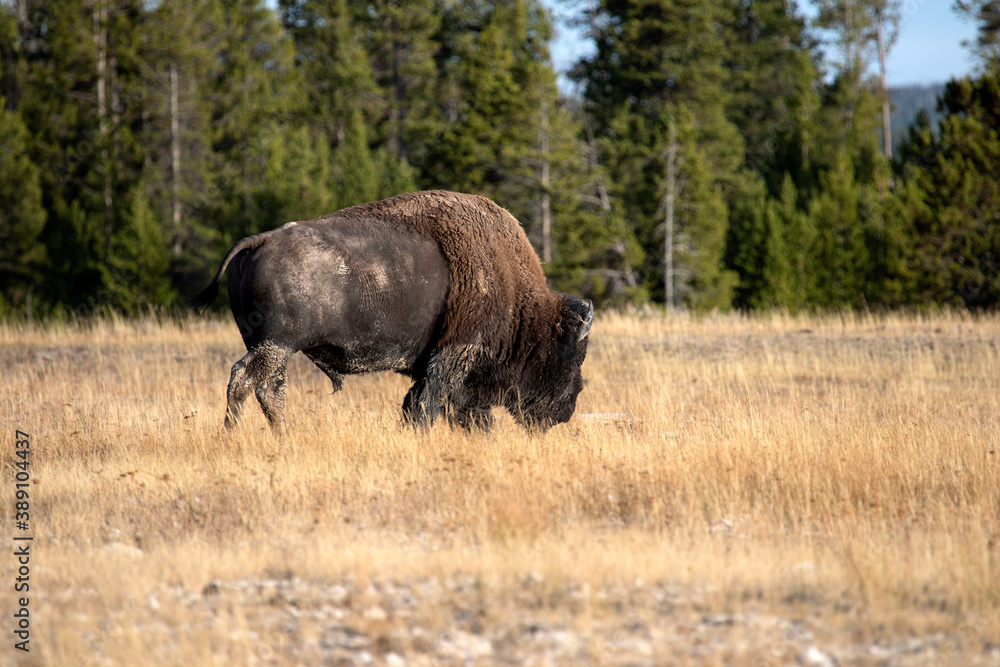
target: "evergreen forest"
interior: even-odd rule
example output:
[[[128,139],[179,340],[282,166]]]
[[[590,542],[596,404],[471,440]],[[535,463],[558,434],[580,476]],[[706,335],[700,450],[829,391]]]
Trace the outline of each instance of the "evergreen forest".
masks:
[[[993,0],[954,0],[954,10],[977,26],[974,73],[941,86],[930,113],[919,113],[906,129],[895,126],[884,62],[899,33],[903,11],[920,11],[920,3],[895,0],[815,0],[808,15],[794,0],[566,0],[559,7],[596,46],[569,71],[573,93],[561,92],[551,61],[552,10],[535,0],[0,0],[0,317],[59,318],[96,313],[174,312],[206,283],[230,245],[248,235],[402,192],[440,188],[489,196],[520,220],[541,258],[552,287],[591,298],[600,307],[657,305],[698,312],[715,310],[995,309],[1000,299],[1000,4]]]

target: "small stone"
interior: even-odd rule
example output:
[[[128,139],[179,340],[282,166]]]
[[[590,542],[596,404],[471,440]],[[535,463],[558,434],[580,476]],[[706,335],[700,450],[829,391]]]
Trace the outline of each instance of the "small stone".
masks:
[[[836,667],[836,661],[830,656],[826,654],[815,646],[811,646],[804,651],[800,657],[802,664],[811,667]]]
[[[371,620],[384,620],[388,617],[386,611],[379,606],[373,605],[373,606],[366,608],[363,613],[364,618]]]

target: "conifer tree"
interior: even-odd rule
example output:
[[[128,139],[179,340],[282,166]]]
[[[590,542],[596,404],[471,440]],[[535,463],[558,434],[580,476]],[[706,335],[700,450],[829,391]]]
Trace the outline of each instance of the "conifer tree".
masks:
[[[267,185],[268,166],[261,158],[272,135],[284,131],[283,119],[291,117],[298,91],[292,42],[285,37],[275,13],[255,0],[223,0],[224,36],[218,56],[224,67],[215,80],[211,98],[211,155],[210,210],[223,236],[223,245],[230,244],[242,237],[273,227],[276,221],[266,219],[255,206],[255,193]]]
[[[307,85],[302,120],[311,127],[317,141],[323,141],[332,164],[326,185],[334,209],[416,189],[415,177],[409,161],[413,154],[423,154],[422,134],[429,80],[429,46],[422,40],[428,28],[421,22],[434,19],[415,16],[393,3],[364,5],[343,0],[302,0],[281,3],[285,24],[296,42],[298,66]],[[372,52],[381,37],[392,41]]]
[[[369,202],[377,199],[380,191],[378,164],[369,147],[366,128],[360,110],[355,110],[352,114],[351,121],[347,127],[345,139],[334,155],[339,173],[340,192],[338,206],[343,207]]]
[[[774,299],[773,306],[784,308],[791,312],[796,312],[806,307],[814,290],[815,277],[812,271],[812,260],[816,245],[817,231],[811,216],[800,209],[797,190],[790,174],[785,174],[779,198],[769,201],[771,211],[778,223],[783,241],[779,240],[776,229],[774,233],[774,241],[769,241],[769,254],[773,259],[765,267],[765,281]],[[779,254],[784,247],[786,262]]]
[[[275,225],[290,221],[310,219],[335,211],[338,207],[338,197],[331,187],[335,180],[334,173],[337,163],[323,138],[317,136],[313,127],[303,123],[293,125],[274,135],[267,144],[266,162],[268,171],[264,184],[254,194],[256,204],[264,217]]]
[[[62,2],[37,2],[25,8],[30,20],[20,26],[19,40],[25,56],[16,73],[16,98],[11,102],[18,110],[30,134],[29,155],[39,167],[47,223],[41,237],[51,262],[42,291],[48,303],[61,302],[76,312],[87,312],[98,307],[121,305],[132,301],[131,285],[111,285],[101,267],[124,260],[118,241],[121,231],[129,224],[129,194],[145,168],[143,138],[146,116],[143,73],[146,46],[143,38],[146,16],[138,0],[101,0],[89,3],[69,0]]]
[[[800,174],[809,169],[810,122],[820,102],[816,90],[819,77],[818,45],[807,31],[807,22],[794,3],[734,0],[728,2],[724,24],[726,87],[729,92],[727,116],[743,135],[746,153],[744,164],[746,168],[759,174],[764,180],[770,194],[778,196],[786,174]]]
[[[219,208],[216,178],[218,163],[214,150],[215,130],[213,126],[217,83],[224,75],[219,54],[222,48],[225,21],[222,4],[216,0],[192,0],[184,3],[160,3],[151,10],[151,25],[148,61],[144,71],[146,93],[144,102],[150,121],[144,132],[144,145],[148,147],[144,180],[150,207],[164,222],[163,238],[170,250],[170,266],[168,270],[172,283],[181,294],[191,294],[217,263],[217,253],[223,244],[222,233],[214,214]]]
[[[734,305],[742,309],[753,309],[771,305],[771,293],[775,287],[770,283],[773,276],[768,274],[770,256],[773,249],[780,243],[782,232],[778,228],[779,222],[763,179],[749,171],[743,174],[744,181],[739,188],[741,195],[734,200],[730,216],[726,257],[726,266],[737,272],[739,280],[734,293]]]
[[[642,302],[648,299],[634,269],[643,264],[644,254],[625,218],[621,202],[611,196],[608,177],[602,165],[602,154],[608,147],[606,138],[594,136],[567,101],[552,99],[548,108],[548,121],[538,129],[546,135],[545,148],[538,151],[539,166],[547,167],[548,185],[544,184],[539,168],[540,194],[547,194],[550,208],[551,263],[546,266],[546,273],[554,288],[586,296],[600,306]],[[539,213],[527,219],[534,242],[545,262],[543,216]],[[547,202],[538,199],[539,210]]]
[[[356,25],[360,27],[361,41],[370,60],[373,78],[378,87],[376,103],[380,109],[372,128],[378,140],[397,161],[411,165],[423,165],[434,135],[440,132],[441,112],[435,104],[435,88],[437,68],[434,58],[437,45],[434,38],[441,26],[441,14],[434,0],[377,0],[373,2],[352,2]]]
[[[718,221],[728,221],[729,213],[720,182],[711,172],[706,154],[700,147],[694,117],[683,104],[674,110],[668,105],[665,112],[663,145],[665,178],[663,185],[664,217],[672,217],[671,226],[664,225],[665,262],[673,261],[675,269],[669,277],[674,283],[664,285],[674,297],[665,300],[668,306],[684,305],[696,311],[729,308],[738,276],[723,264],[727,227]],[[670,150],[676,150],[684,163],[670,170]],[[674,202],[668,201],[671,192]],[[673,207],[673,216],[667,207]]]
[[[816,244],[809,270],[815,278],[808,305],[821,308],[861,307],[879,302],[888,264],[886,214],[891,205],[891,171],[880,137],[885,100],[879,93],[879,81],[868,76],[869,67],[879,53],[879,24],[884,29],[895,20],[898,5],[882,0],[824,0],[819,7],[818,25],[832,31],[839,55],[834,61],[833,81],[822,86],[820,107],[813,116],[810,179],[800,181],[800,196],[804,200],[816,234]]]
[[[0,316],[13,310],[27,316],[30,302],[34,297],[34,288],[41,278],[46,256],[45,249],[39,240],[46,221],[46,214],[43,208],[39,171],[28,155],[28,140],[27,131],[18,113],[6,110],[4,97],[0,97],[0,286]]]
[[[29,156],[29,135],[19,112],[7,109],[7,100],[0,91],[0,286],[0,317],[15,312],[28,317],[33,315],[35,286],[41,278],[45,259],[45,249],[39,239],[46,221],[46,214],[42,202],[39,170]],[[14,90],[15,72],[10,71],[16,62],[18,45],[18,26],[16,18],[5,5],[0,5],[0,83],[7,83],[0,90]]]
[[[1000,204],[1000,71],[988,70],[976,78],[969,77],[949,82],[940,104],[946,115],[940,123],[937,136],[931,133],[925,117],[912,130],[902,150],[907,190],[911,198],[920,197],[915,204],[910,200],[913,247],[910,265],[916,287],[915,301],[923,305],[944,303],[978,309],[994,307],[1000,302],[1000,228],[996,217]]]
[[[456,190],[482,194],[501,201],[517,215],[531,197],[517,191],[519,183],[531,180],[530,166],[524,158],[536,141],[535,125],[532,121],[535,109],[525,97],[526,90],[532,83],[523,65],[521,50],[527,37],[524,0],[505,0],[497,3],[485,14],[475,2],[455,3],[446,14],[442,28],[445,32],[443,42],[445,65],[442,73],[444,97],[441,101],[448,123],[432,151],[427,176],[431,183]]]
[[[587,16],[598,51],[575,67],[575,76],[584,86],[588,112],[593,115],[598,132],[616,138],[606,157],[615,196],[620,198],[646,252],[642,276],[649,287],[657,286],[658,297],[670,306],[678,305],[680,297],[691,308],[728,307],[734,279],[723,267],[724,242],[729,213],[723,195],[743,158],[741,138],[725,115],[727,101],[721,32],[724,15],[717,5],[690,0],[647,0],[635,3],[608,2],[600,2]],[[684,212],[686,228],[672,226]],[[675,233],[682,233],[682,243],[673,243]]]
[[[883,20],[890,23],[896,19],[897,6],[885,0],[822,0],[819,4],[820,13],[815,24],[832,32],[841,55],[839,60],[834,60],[833,82],[824,88],[821,109],[816,115],[815,136],[819,150],[815,151],[817,162],[814,173],[829,170],[839,158],[838,151],[829,148],[847,146],[858,183],[873,183],[879,174],[886,176],[884,156],[880,160],[878,139],[882,102],[874,81],[867,76],[870,65],[877,54],[876,21],[880,13],[885,14]],[[884,182],[878,186],[885,189]]]
[[[994,69],[1000,66],[1000,0],[954,0],[953,8],[962,16],[977,23],[977,35],[974,42],[963,43],[978,58],[984,69]]]
[[[116,251],[109,260],[99,265],[104,286],[115,298],[106,305],[127,313],[136,313],[151,307],[168,305],[176,298],[168,276],[170,256],[160,219],[154,213],[147,198],[145,184],[140,180],[128,194],[124,203],[128,208],[113,239]]]
[[[346,141],[347,130],[357,109],[361,111],[366,125],[372,125],[377,117],[373,110],[379,93],[369,55],[364,48],[364,36],[355,19],[347,0],[279,0],[284,24],[294,41],[298,66],[307,85],[305,91],[306,104],[302,112],[309,122],[318,125],[332,150]]]
[[[816,248],[812,258],[810,269],[814,279],[814,291],[810,299],[811,304],[823,308],[836,309],[846,307],[861,307],[865,302],[865,279],[868,259],[861,209],[865,192],[864,187],[857,182],[852,162],[846,150],[837,151],[832,168],[820,175],[821,187],[819,193],[811,200],[809,214],[816,232]]]

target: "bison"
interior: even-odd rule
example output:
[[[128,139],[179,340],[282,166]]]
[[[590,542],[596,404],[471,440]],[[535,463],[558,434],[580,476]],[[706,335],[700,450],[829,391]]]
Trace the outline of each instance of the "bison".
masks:
[[[581,372],[594,315],[592,302],[548,289],[538,258],[514,216],[485,197],[439,191],[407,194],[346,209],[314,220],[297,222],[240,240],[229,250],[210,284],[190,301],[202,309],[213,301],[227,266],[230,307],[248,351],[231,369],[225,425],[229,428],[239,421],[246,397],[253,392],[272,427],[282,428],[287,361],[300,350],[331,379],[334,391],[341,389],[344,375],[391,370],[413,379],[402,405],[404,418],[415,424],[429,424],[443,413],[454,426],[489,428],[491,406],[504,406],[523,427],[543,430],[570,419],[583,384]]]

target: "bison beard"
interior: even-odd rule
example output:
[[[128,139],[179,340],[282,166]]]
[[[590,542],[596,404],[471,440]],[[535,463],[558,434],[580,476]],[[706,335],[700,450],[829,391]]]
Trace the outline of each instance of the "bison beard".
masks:
[[[544,429],[571,418],[582,383],[581,369],[586,353],[593,313],[591,302],[547,289],[540,262],[518,222],[508,212],[484,197],[437,191],[408,194],[346,209],[319,219],[294,223],[241,240],[230,249],[211,283],[190,302],[204,308],[213,301],[227,266],[230,306],[248,351],[232,368],[225,425],[238,423],[245,400],[252,391],[273,428],[283,426],[285,373],[289,356],[300,350],[331,379],[335,391],[341,388],[344,375],[390,370],[407,375],[414,381],[402,404],[405,419],[427,425],[444,412],[452,423],[468,428],[488,428],[491,406],[503,406],[525,427]]]

